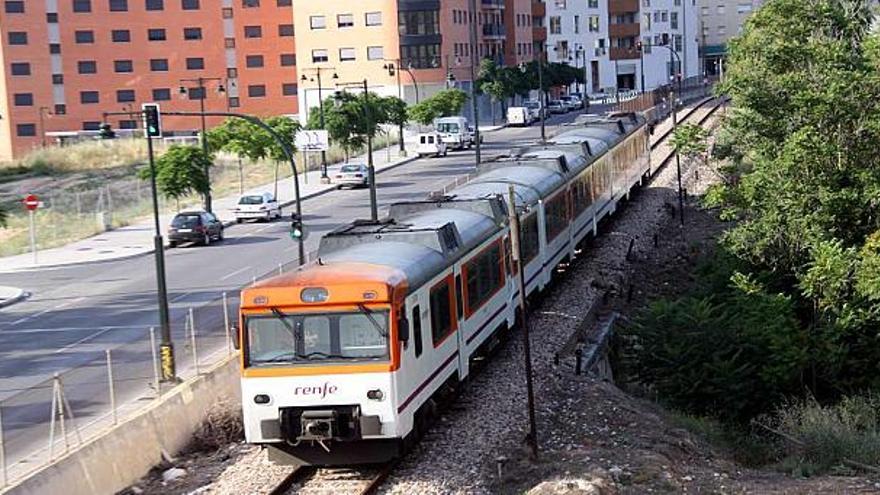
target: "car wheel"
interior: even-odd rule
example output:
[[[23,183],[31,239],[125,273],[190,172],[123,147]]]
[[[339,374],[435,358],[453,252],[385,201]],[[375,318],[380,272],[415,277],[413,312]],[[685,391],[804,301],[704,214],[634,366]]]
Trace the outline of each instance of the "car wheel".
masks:
[[[176,241],[169,241],[169,248],[175,248],[178,246],[178,242]]]
[[[219,231],[217,238],[218,241],[221,242],[224,240],[224,230],[226,229],[221,228]]]
[[[236,218],[236,220],[235,220],[237,224],[241,224],[243,220],[240,218]]]
[[[209,246],[211,242],[210,235],[210,234],[206,232],[203,239],[202,244],[205,246]]]

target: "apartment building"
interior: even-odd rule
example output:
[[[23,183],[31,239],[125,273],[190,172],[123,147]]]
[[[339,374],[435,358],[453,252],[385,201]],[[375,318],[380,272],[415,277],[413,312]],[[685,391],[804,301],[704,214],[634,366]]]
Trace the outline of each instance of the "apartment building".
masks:
[[[673,75],[681,74],[686,78],[700,75],[697,36],[697,7],[694,0],[547,0],[546,5],[547,52],[549,61],[568,63],[584,69],[587,93],[613,92],[617,89],[649,90],[667,83]]]
[[[207,111],[235,111],[260,115],[296,114],[298,85],[291,0],[50,0],[40,1],[4,0],[0,26],[0,61],[5,69],[0,84],[0,160],[8,160],[53,139],[45,134],[97,130],[104,119],[104,112],[137,112],[143,102],[158,102],[165,111],[197,111],[202,97]],[[198,118],[166,117],[162,126],[170,133],[191,134],[200,127]],[[107,117],[115,129],[128,129],[140,126],[139,115]],[[198,78],[205,79],[200,87]]]
[[[697,0],[699,10],[700,48],[704,71],[710,75],[718,75],[722,69],[722,60],[727,56],[727,44],[730,39],[740,34],[747,18],[764,3],[764,0]]]
[[[532,19],[532,0],[476,0],[476,12],[467,0],[432,0],[322,0],[294,0],[294,18],[300,73],[299,99],[303,118],[307,119],[310,109],[318,106],[319,95],[325,99],[342,86],[358,90],[353,83],[367,80],[370,91],[383,95],[401,95],[410,105],[452,85],[466,90],[470,89],[471,25],[477,24],[477,55],[479,59],[489,57],[508,65],[531,59],[533,26]]]

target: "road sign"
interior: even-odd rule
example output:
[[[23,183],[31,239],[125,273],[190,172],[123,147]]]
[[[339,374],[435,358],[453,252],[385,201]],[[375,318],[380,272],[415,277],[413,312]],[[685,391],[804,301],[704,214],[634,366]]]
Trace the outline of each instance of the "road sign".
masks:
[[[300,130],[295,136],[295,145],[299,151],[307,152],[314,151],[325,151],[329,150],[329,135],[327,130]]]
[[[27,210],[32,211],[36,210],[40,207],[40,203],[39,198],[35,195],[31,194],[24,198],[23,203]]]
[[[147,137],[153,137],[162,138],[162,133],[160,111],[159,105],[154,103],[148,104],[142,104],[142,108],[144,116],[144,126]]]

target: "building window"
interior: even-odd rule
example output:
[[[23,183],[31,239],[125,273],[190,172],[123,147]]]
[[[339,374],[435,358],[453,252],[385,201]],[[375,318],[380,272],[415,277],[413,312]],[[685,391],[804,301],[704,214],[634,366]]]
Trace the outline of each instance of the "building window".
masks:
[[[365,26],[382,26],[382,12],[367,12],[365,15]]]
[[[266,89],[265,85],[249,85],[247,89],[248,91],[248,96],[252,98],[265,97],[266,95]]]
[[[137,129],[137,121],[135,120],[120,120],[119,123],[119,128],[122,129]]]
[[[233,17],[233,10],[230,8],[223,8],[221,11],[221,15],[223,19],[232,19]]]
[[[16,133],[18,137],[31,137],[36,136],[36,125],[31,123],[25,124],[16,124]]]
[[[701,9],[701,15],[704,16],[708,16],[709,14],[709,7],[707,6],[702,6]]]
[[[85,121],[82,125],[82,129],[86,131],[96,131],[100,129],[101,122],[93,121]]]
[[[83,44],[89,44],[94,43],[94,32],[90,30],[84,30],[82,31],[75,31],[75,39],[76,43]]]
[[[28,37],[27,32],[10,31],[12,32],[8,32],[8,45],[27,45],[28,41]]]
[[[97,71],[96,61],[78,61],[78,74],[95,74]]]
[[[408,11],[399,13],[399,33],[402,35],[416,35],[439,34],[439,11],[432,10],[430,11]]]
[[[18,0],[12,1],[14,0],[6,0],[5,3],[5,13],[9,14],[14,13],[24,13],[25,11],[24,2]]]
[[[567,5],[566,6],[567,1],[565,0],[555,0],[555,4],[556,8],[561,9],[566,9]]]
[[[46,14],[46,19],[47,23],[58,23],[58,14],[56,13],[51,12]]]
[[[262,31],[261,26],[257,25],[255,26],[244,26],[244,38],[262,38]]]
[[[292,0],[277,0],[276,5],[277,3],[277,7],[288,7],[292,6]]]
[[[160,72],[169,71],[169,65],[167,59],[150,59],[150,71]]]
[[[52,82],[52,84],[63,84],[64,82],[64,78],[63,74],[52,74],[51,78]]]
[[[725,13],[725,5],[723,4],[719,4],[717,7],[717,14],[720,15],[724,15]]]
[[[66,105],[64,104],[55,104],[54,107],[54,112],[52,112],[56,115],[66,115]]]
[[[314,16],[310,16],[310,28],[314,30],[319,29],[326,29],[326,21],[325,16],[321,15],[316,15]]]
[[[580,32],[580,16],[578,15],[574,15],[573,18],[573,24],[574,34],[579,34]]]
[[[446,279],[431,289],[429,299],[430,304],[432,341],[435,346],[439,345],[446,337],[455,331],[454,311],[454,298],[451,286],[451,277]]]
[[[127,89],[125,90],[116,90],[116,96],[117,102],[121,103],[130,102],[135,102],[135,90]]]
[[[133,72],[133,64],[132,60],[115,60],[114,63],[114,71],[118,73],[128,73]]]
[[[131,39],[129,30],[113,30],[111,34],[111,38],[113,42],[130,42]]]
[[[50,43],[49,48],[50,55],[51,54],[60,54],[61,52],[61,45],[57,43]]]
[[[99,91],[80,91],[80,102],[83,104],[95,104],[99,103]]]
[[[228,68],[226,69],[227,73],[226,77],[230,79],[236,79],[238,76],[238,72],[237,68],[232,67],[234,68]]]
[[[350,61],[354,61],[356,58],[356,52],[354,48],[339,48],[339,58],[341,62]]]
[[[282,83],[282,96],[296,96],[298,91],[298,85],[295,83]]]
[[[199,0],[182,0],[181,2],[182,10],[197,10],[200,8],[200,4]]]
[[[722,25],[723,26],[718,26],[717,31],[719,36],[725,36],[726,34],[726,26]]]
[[[91,0],[73,0],[73,13],[86,13],[91,12]]]
[[[145,0],[145,7],[147,11],[160,11],[164,10],[164,0]]]
[[[600,17],[597,15],[590,15],[588,18],[588,30],[591,32],[600,32]]]
[[[319,63],[328,62],[329,58],[328,54],[328,50],[324,49],[312,49],[312,63]]]
[[[202,32],[201,28],[197,27],[184,27],[184,40],[202,40]]]
[[[190,100],[200,100],[205,99],[206,93],[206,88],[200,87],[192,87],[188,89],[187,93]]]
[[[550,34],[561,34],[561,16],[550,16],[549,19],[549,30]]]
[[[384,46],[371,46],[367,48],[367,60],[380,60],[384,59]]]
[[[242,7],[245,8],[255,8],[260,6],[260,0],[242,0]]]
[[[156,88],[152,90],[152,97],[153,101],[166,101],[171,99],[171,92],[170,88]]]
[[[14,96],[14,106],[33,106],[33,97],[32,93],[15,93]]]
[[[235,48],[236,44],[235,42],[235,38],[224,38],[224,47],[227,48]]]
[[[204,58],[199,57],[186,58],[186,66],[187,70],[204,70]]]
[[[278,27],[278,36],[283,37],[290,37],[294,36],[294,24],[279,24]]]
[[[31,75],[30,64],[25,62],[18,62],[12,63],[10,69],[13,76],[27,76]]]
[[[166,34],[165,29],[159,28],[152,29],[148,29],[148,41],[166,41]]]
[[[436,68],[440,66],[440,44],[423,44],[421,45],[405,45],[400,47],[401,55],[401,66],[406,67],[410,67],[418,69]]]
[[[246,55],[246,67],[251,68],[260,68],[264,66],[264,59],[262,55]]]
[[[240,106],[240,99],[237,97],[229,97],[228,99],[228,103],[229,107],[234,108],[236,108]]]
[[[354,26],[354,14],[337,14],[337,24],[339,28],[345,28]]]
[[[128,7],[127,0],[109,0],[109,10],[112,12],[124,12],[128,11]]]
[[[280,65],[284,67],[291,66],[296,66],[296,58],[295,54],[280,54]]]
[[[678,20],[678,12],[671,12],[670,15],[670,28],[672,29],[676,29],[676,31],[679,27]]]
[[[598,0],[588,0],[588,8],[597,8],[599,7]]]
[[[740,14],[744,14],[748,13],[752,11],[752,5],[750,4],[745,4],[741,3],[737,5],[737,13]]]

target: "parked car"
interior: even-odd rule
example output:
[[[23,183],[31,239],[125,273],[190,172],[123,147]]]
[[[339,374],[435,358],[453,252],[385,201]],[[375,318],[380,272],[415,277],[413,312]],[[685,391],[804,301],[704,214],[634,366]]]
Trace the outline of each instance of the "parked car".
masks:
[[[533,121],[533,116],[532,112],[529,108],[522,106],[524,107],[509,107],[507,110],[507,124],[511,126],[529,126]]]
[[[550,100],[547,106],[547,110],[552,114],[563,114],[568,111],[564,104],[559,100]]]
[[[240,223],[245,220],[249,219],[253,219],[269,221],[273,219],[281,218],[282,214],[281,207],[275,197],[270,193],[261,193],[263,194],[245,195],[241,196],[234,211],[236,222]]]
[[[541,115],[540,102],[531,100],[525,102],[524,105],[525,108],[528,108],[532,115],[533,122],[541,119]],[[546,107],[544,110],[544,115],[545,119],[548,116]]]
[[[335,182],[340,189],[345,186],[354,187],[366,187],[370,185],[369,178],[369,170],[366,164],[344,164],[335,177]]]
[[[416,152],[418,156],[433,156],[437,157],[442,156],[446,156],[448,152],[447,144],[443,141],[440,134],[432,131],[433,132],[419,133],[418,138]]]
[[[443,117],[434,120],[434,129],[441,134],[443,140],[450,148],[459,149],[470,148],[474,143],[474,133],[466,118],[459,116]]]
[[[572,110],[578,110],[582,109],[584,105],[581,99],[573,95],[561,96],[560,100]]]
[[[169,230],[169,247],[175,247],[182,243],[186,242],[199,243],[206,246],[210,244],[212,240],[221,241],[224,239],[224,226],[213,214],[205,211],[185,211],[177,214],[172,220]]]

